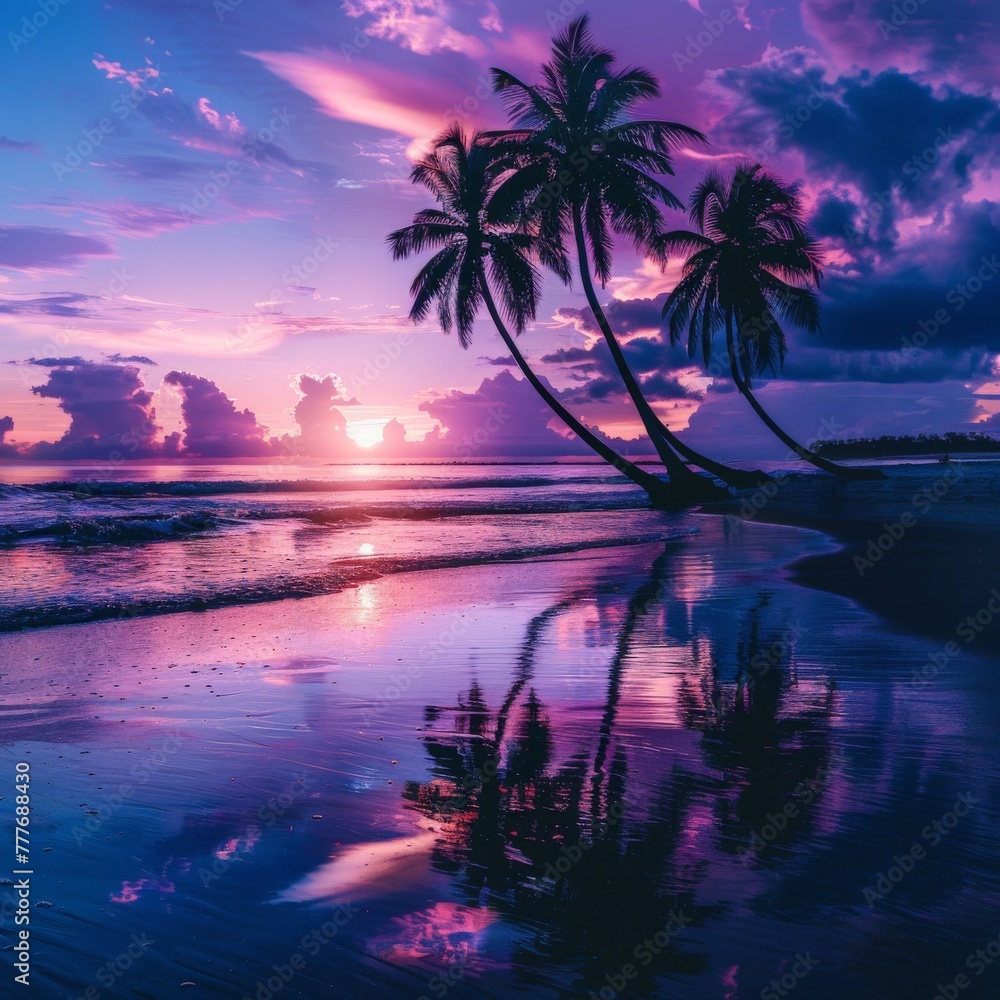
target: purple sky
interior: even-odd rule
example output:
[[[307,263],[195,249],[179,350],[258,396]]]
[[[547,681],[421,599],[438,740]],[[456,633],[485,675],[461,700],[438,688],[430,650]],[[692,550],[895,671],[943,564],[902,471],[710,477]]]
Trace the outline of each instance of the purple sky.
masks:
[[[71,446],[124,423],[138,446],[248,455],[266,438],[300,433],[296,407],[313,439],[330,434],[330,455],[379,440],[392,417],[390,435],[456,455],[483,421],[498,423],[484,449],[536,455],[561,446],[533,401],[504,372],[504,347],[486,318],[470,351],[431,324],[414,330],[406,317],[415,262],[391,263],[383,239],[427,202],[406,180],[412,158],[447,121],[497,127],[504,119],[487,86],[489,66],[498,65],[534,80],[554,29],[589,9],[598,39],[660,75],[665,95],[647,113],[697,126],[711,136],[709,148],[679,153],[671,189],[684,200],[707,168],[748,153],[801,189],[828,255],[822,339],[794,333],[784,376],[761,389],[761,398],[801,440],[819,436],[993,428],[1000,395],[993,367],[1000,348],[1000,215],[995,174],[1000,123],[1000,6],[990,0],[805,0],[775,8],[754,0],[619,0],[614,5],[463,0],[349,0],[342,4],[215,0],[69,2],[49,15],[34,1],[6,7],[0,76],[9,95],[0,131],[4,185],[0,233],[0,343],[0,438],[0,443],[49,441]],[[783,454],[742,401],[660,340],[659,304],[676,279],[622,246],[605,296],[658,411],[719,457]],[[614,437],[632,437],[639,425],[622,395],[581,294],[549,279],[536,327],[524,333],[521,347],[582,417]]]

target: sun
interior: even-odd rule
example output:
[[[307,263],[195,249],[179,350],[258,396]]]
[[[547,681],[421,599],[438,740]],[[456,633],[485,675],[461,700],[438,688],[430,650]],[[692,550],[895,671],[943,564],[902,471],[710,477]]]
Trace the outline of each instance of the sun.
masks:
[[[390,418],[370,418],[347,423],[347,434],[362,448],[370,448],[379,443],[383,440],[383,428]]]

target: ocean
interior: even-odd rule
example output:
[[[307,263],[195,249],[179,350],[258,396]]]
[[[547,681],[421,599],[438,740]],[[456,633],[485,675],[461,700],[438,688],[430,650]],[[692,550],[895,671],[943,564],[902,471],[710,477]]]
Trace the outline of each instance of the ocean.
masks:
[[[651,512],[637,492],[599,466],[267,467],[127,467],[91,480],[78,469],[7,467],[3,501],[4,635],[0,635],[0,727],[10,793],[18,766],[31,770],[33,986],[43,998],[212,996],[244,1000],[333,997],[655,1000],[770,1000],[796,991],[815,1000],[933,997],[964,974],[982,997],[1000,985],[1000,965],[974,955],[1000,949],[999,682],[988,625],[953,652],[927,633],[919,606],[902,623],[817,583],[801,584],[797,567],[853,558],[836,538],[814,526],[764,523],[792,513],[878,536],[909,511],[916,520],[863,578],[883,592],[919,561],[919,526],[957,532],[972,527],[989,553],[997,464],[898,464],[886,482],[846,484],[783,467],[780,494],[742,513]],[[17,895],[0,885],[0,942],[13,941]],[[960,569],[988,594],[992,561]],[[917,582],[930,601],[943,568],[930,564]]]

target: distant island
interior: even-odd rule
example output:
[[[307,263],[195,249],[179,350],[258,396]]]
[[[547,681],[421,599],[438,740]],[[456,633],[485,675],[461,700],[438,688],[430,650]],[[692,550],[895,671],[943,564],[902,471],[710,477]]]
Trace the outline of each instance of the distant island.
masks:
[[[983,433],[967,433],[949,432],[943,435],[929,435],[925,434],[842,440],[831,440],[817,444],[814,450],[823,457],[834,459],[865,458],[881,458],[917,455],[987,453],[1000,453],[1000,439]]]

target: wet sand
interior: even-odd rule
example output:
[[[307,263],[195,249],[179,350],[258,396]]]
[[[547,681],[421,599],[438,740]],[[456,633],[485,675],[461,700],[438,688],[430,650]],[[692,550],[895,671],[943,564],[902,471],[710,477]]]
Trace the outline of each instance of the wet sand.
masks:
[[[1000,650],[1000,523],[987,483],[973,479],[988,468],[955,463],[888,467],[889,479],[883,483],[843,483],[824,476],[798,477],[758,507],[742,501],[716,509],[721,515],[746,521],[804,527],[834,538],[838,544],[825,553],[804,555],[793,563],[794,578],[804,585],[847,596],[881,616],[898,631],[934,639],[928,650],[935,651],[952,641],[996,655]]]
[[[802,993],[813,998],[931,996],[991,934],[1000,895],[996,711],[1000,685],[985,645],[969,649],[926,688],[913,685],[927,645],[890,630],[855,602],[796,583],[789,568],[843,558],[821,533],[703,515],[700,534],[671,541],[512,563],[389,576],[325,597],[150,618],[57,627],[0,636],[3,670],[0,710],[6,760],[31,763],[35,865],[32,919],[34,984],[39,996],[234,997],[583,997],[757,997],[809,952],[819,961]],[[870,887],[916,842],[927,856],[883,897]],[[971,812],[935,844],[921,832],[952,811],[964,793],[976,800]],[[133,933],[151,942],[123,969]],[[5,909],[0,940],[6,947],[15,929]]]

